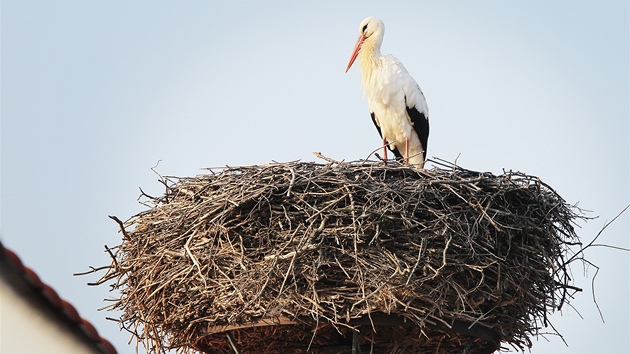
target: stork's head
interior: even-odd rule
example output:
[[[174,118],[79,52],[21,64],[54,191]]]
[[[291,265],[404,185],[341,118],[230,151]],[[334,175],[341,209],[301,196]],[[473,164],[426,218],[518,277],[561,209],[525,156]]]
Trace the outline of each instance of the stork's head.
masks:
[[[385,28],[383,22],[379,19],[375,17],[368,17],[362,21],[359,27],[359,35],[346,70],[347,72],[356,59],[360,52],[368,52],[372,53],[375,49],[379,51],[382,42]]]

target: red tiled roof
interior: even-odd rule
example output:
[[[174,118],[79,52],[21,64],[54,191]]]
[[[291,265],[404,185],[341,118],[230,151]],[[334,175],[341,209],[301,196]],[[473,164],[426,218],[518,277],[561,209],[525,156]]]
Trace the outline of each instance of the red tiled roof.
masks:
[[[45,300],[47,306],[56,312],[67,321],[78,328],[89,340],[93,342],[100,351],[104,354],[117,354],[116,350],[110,342],[100,336],[94,326],[88,321],[80,317],[78,312],[75,307],[65,300],[61,299],[55,290],[50,286],[41,281],[39,277],[32,269],[25,266],[17,255],[12,251],[4,247],[0,241],[0,261],[6,262],[9,267],[29,285],[32,287],[33,291],[41,294]]]

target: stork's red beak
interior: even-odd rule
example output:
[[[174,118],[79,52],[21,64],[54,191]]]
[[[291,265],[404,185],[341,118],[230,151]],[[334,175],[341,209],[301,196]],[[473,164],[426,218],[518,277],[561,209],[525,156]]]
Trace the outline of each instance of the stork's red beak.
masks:
[[[360,35],[356,43],[354,48],[350,59],[346,69],[345,71],[347,74],[347,72],[350,68],[358,56],[359,53],[361,49],[363,43],[367,37],[363,35]]]

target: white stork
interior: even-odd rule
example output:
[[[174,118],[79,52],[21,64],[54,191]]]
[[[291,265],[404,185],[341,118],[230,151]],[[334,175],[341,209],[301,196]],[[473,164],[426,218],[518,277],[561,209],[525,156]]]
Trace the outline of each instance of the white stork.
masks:
[[[368,101],[368,107],[373,121],[383,140],[383,159],[387,160],[387,146],[397,158],[404,160],[405,164],[409,164],[423,168],[426,155],[429,130],[428,109],[424,95],[419,86],[407,71],[401,62],[391,55],[382,55],[380,51],[385,29],[382,21],[374,17],[368,17],[361,22],[359,29],[360,34],[345,72],[347,72],[358,56],[362,74],[362,89]]]

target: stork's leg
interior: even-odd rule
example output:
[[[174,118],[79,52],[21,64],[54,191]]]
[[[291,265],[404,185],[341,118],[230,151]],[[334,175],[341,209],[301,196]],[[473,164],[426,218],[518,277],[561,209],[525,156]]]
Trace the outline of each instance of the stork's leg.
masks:
[[[383,155],[384,161],[387,161],[388,157],[387,159],[387,141],[384,137],[383,139]]]
[[[405,165],[409,165],[409,140],[407,137],[405,140],[405,152],[404,163]]]

